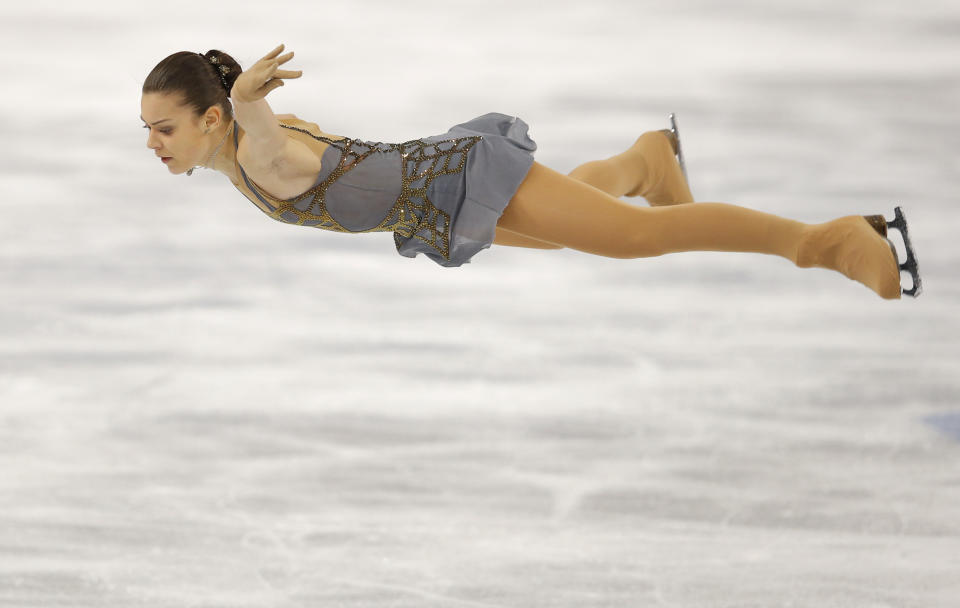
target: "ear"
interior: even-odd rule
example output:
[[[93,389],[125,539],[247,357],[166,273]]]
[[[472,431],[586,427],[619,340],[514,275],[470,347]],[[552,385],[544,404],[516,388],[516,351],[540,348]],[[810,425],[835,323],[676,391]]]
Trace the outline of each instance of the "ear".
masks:
[[[225,116],[219,105],[212,105],[205,113],[201,120],[201,128],[210,129],[214,129],[225,123]]]

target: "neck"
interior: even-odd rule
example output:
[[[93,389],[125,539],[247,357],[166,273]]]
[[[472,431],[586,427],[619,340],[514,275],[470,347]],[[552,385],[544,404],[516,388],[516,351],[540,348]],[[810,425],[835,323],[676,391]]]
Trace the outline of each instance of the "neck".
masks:
[[[235,160],[236,156],[233,141],[233,130],[239,127],[238,126],[235,119],[223,125],[210,135],[211,148],[207,155],[214,154],[213,158],[206,161],[204,166],[224,174],[231,178],[235,178]],[[217,145],[223,142],[217,151]]]

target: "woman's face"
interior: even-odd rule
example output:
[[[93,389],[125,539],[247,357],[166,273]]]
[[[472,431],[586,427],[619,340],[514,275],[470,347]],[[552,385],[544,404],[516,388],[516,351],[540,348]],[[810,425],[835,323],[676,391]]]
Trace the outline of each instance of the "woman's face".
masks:
[[[206,115],[199,118],[194,117],[189,107],[180,104],[182,98],[178,95],[159,93],[145,93],[141,100],[141,119],[145,123],[144,128],[148,129],[147,146],[160,158],[157,162],[165,162],[169,171],[174,174],[180,174],[204,162],[209,152],[203,126],[209,122],[212,112],[214,120],[219,107],[211,108]]]

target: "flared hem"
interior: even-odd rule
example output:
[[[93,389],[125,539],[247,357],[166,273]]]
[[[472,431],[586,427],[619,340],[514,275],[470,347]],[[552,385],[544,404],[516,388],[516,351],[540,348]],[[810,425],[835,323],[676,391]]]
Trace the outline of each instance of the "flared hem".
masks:
[[[440,265],[446,267],[458,267],[469,262],[474,255],[491,246],[495,237],[497,222],[532,166],[537,145],[529,135],[529,125],[518,117],[492,112],[454,126],[446,134],[422,138],[430,142],[459,137],[482,136],[467,154],[465,166],[460,179],[457,197],[462,197],[451,218],[448,257],[444,257],[440,252],[414,237],[397,238],[397,250],[400,255],[412,258],[421,253]]]

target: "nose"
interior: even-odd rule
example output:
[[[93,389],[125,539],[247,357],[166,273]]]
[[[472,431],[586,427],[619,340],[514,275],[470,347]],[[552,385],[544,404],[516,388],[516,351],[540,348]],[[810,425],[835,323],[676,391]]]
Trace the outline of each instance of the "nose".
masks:
[[[159,149],[159,145],[157,139],[153,130],[149,130],[147,139],[146,144],[148,148],[155,150]]]

